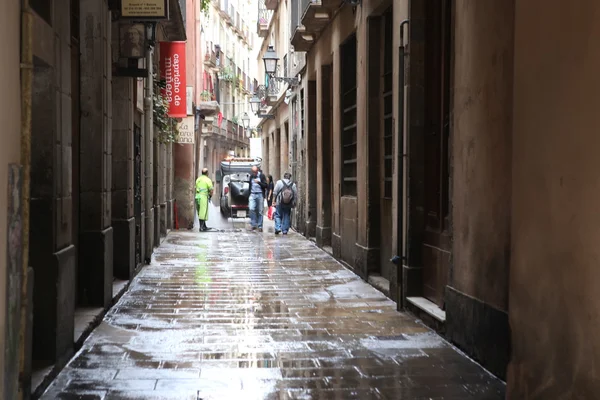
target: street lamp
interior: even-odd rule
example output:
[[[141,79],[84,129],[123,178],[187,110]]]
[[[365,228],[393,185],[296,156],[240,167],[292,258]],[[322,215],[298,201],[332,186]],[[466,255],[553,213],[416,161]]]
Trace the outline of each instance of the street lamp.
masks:
[[[265,66],[265,70],[268,75],[272,75],[275,74],[277,68],[277,64],[279,60],[273,46],[269,46],[268,49],[263,57],[264,64]]]
[[[248,101],[250,102],[251,110],[254,114],[257,114],[258,113],[260,109],[261,101],[256,94]]]
[[[280,81],[288,84],[292,86],[296,86],[301,82],[295,77],[292,78],[288,77],[279,77],[275,76],[277,68],[277,64],[279,60],[273,46],[269,46],[263,58],[266,74],[272,79],[276,81]]]
[[[242,122],[244,129],[248,130],[248,129],[250,125],[250,119],[247,113],[248,112],[244,112],[243,116],[242,117]]]

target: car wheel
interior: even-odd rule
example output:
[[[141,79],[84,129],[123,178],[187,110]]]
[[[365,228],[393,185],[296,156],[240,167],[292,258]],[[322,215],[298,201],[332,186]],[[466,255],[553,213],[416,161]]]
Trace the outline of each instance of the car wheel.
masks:
[[[225,218],[229,218],[231,213],[229,212],[225,209],[221,207],[220,209],[221,213],[221,215]]]

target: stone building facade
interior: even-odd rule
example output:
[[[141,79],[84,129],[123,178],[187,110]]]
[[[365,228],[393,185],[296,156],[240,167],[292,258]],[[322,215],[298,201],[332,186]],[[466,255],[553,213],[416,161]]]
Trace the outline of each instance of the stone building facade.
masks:
[[[600,51],[595,43],[600,7],[594,0],[565,1],[447,0],[364,0],[354,7],[340,0],[302,1],[265,0],[264,7],[280,20],[288,19],[292,53],[306,60],[284,75],[303,78],[282,100],[289,114],[263,123],[262,135],[268,148],[268,170],[291,168],[301,188],[302,202],[296,212],[295,227],[362,276],[388,291],[400,308],[410,308],[493,373],[506,379],[509,399],[597,398],[600,393],[595,366],[600,359],[595,337],[600,316],[597,293],[599,248],[597,143]],[[107,2],[56,0],[52,2],[32,1],[33,66],[19,50],[19,3],[11,0],[0,17],[5,61],[0,67],[4,87],[0,157],[0,188],[13,196],[0,195],[0,337],[3,398],[14,398],[17,386],[26,399],[32,387],[31,372],[58,369],[75,349],[78,310],[103,310],[112,302],[114,277],[127,280],[151,253],[164,203],[169,227],[169,145],[162,149],[146,134],[143,93],[148,84],[114,74],[111,61],[114,22]],[[19,150],[19,132],[27,143],[27,110],[31,110],[31,173],[27,172],[28,149]],[[30,216],[24,211],[18,190],[31,187]],[[20,216],[32,226],[21,237],[15,229]],[[28,256],[32,275],[14,267]],[[33,71],[33,92],[27,93],[27,70]],[[283,93],[279,91],[267,101],[276,106]],[[271,134],[283,126],[289,140]],[[19,57],[23,89],[19,95]],[[22,185],[18,185],[19,166],[23,166]],[[25,286],[26,297],[19,297],[21,281]]]
[[[216,172],[220,167],[220,162],[232,152],[237,156],[249,156],[250,150],[249,130],[244,129],[242,120],[246,116],[251,119],[249,100],[256,84],[256,72],[255,63],[257,40],[256,34],[251,28],[256,20],[256,10],[251,1],[243,0],[219,0],[211,2],[208,12],[203,14],[202,23],[204,33],[200,46],[203,57],[201,83],[198,87],[201,101],[214,100],[218,102],[220,113],[212,115],[204,119],[200,128],[201,141],[199,149],[199,166],[209,168],[209,176],[216,181]],[[251,121],[250,126],[254,126],[256,121]]]
[[[294,140],[297,127],[291,122],[291,112],[297,100],[290,97],[288,91],[291,85],[268,78],[265,73],[265,66],[262,60],[271,45],[280,59],[278,65],[278,76],[282,76],[289,69],[291,52],[289,40],[289,23],[286,17],[289,11],[288,2],[273,2],[259,1],[258,11],[260,16],[257,25],[257,34],[262,38],[256,60],[260,82],[256,91],[262,100],[260,114],[272,116],[272,118],[260,118],[258,125],[262,143],[263,159],[263,171],[268,175],[272,175],[275,181],[281,178],[286,171],[294,174],[293,180],[298,180],[289,155],[290,140]]]
[[[21,105],[20,68],[21,56],[20,47],[21,21],[20,1],[11,0],[3,3],[3,11],[0,15],[0,46],[3,50],[3,61],[0,65],[0,80],[3,84],[3,95],[0,101],[0,120],[2,127],[0,138],[2,142],[0,149],[0,357],[0,398],[13,398],[17,391],[19,372],[18,368],[20,355],[19,350],[20,318],[22,270],[22,224],[23,220],[22,203],[22,190],[25,185],[24,178],[21,145]]]
[[[558,1],[532,2],[459,0],[429,1],[404,0],[398,1],[289,0],[264,2],[265,8],[273,11],[273,18],[289,21],[290,52],[306,55],[302,70],[287,73],[288,77],[300,72],[301,84],[292,88],[292,103],[288,106],[289,142],[273,139],[272,131],[285,125],[285,117],[263,123],[263,142],[269,154],[290,154],[288,167],[298,166],[294,176],[301,189],[302,202],[296,210],[295,228],[387,294],[402,308],[408,308],[508,384],[509,399],[598,397],[597,378],[592,365],[600,359],[594,350],[583,350],[598,318],[597,301],[590,295],[596,275],[595,216],[595,154],[592,150],[597,121],[592,115],[597,96],[595,65],[599,53],[591,43],[598,6],[591,0],[567,6]],[[566,53],[553,59],[557,48],[565,49]],[[269,166],[276,169],[280,163],[269,160]]]
[[[0,250],[2,344],[3,354],[0,369],[3,373],[2,398],[27,398],[37,395],[80,345],[93,324],[111,305],[142,265],[150,260],[153,250],[173,225],[173,170],[172,145],[161,141],[153,126],[153,107],[149,89],[154,87],[154,79],[147,73],[138,79],[123,71],[132,69],[132,62],[119,56],[122,20],[113,2],[89,0],[57,0],[50,2],[32,0],[24,9],[12,0],[4,14],[2,39],[8,62],[0,67],[8,103],[2,107],[3,138],[0,186],[4,191],[0,216],[3,223]],[[186,40],[182,10],[177,0],[170,0],[170,20],[159,21],[155,41]],[[158,71],[159,52],[155,51],[133,63],[148,70],[150,63]],[[24,230],[21,242],[16,232],[17,216],[22,219]],[[21,266],[16,270],[14,254],[30,268],[27,274]],[[22,175],[13,166],[26,166]],[[11,236],[12,250],[7,246],[7,234]],[[7,205],[7,189],[14,193]],[[22,77],[17,76],[21,57]],[[16,194],[23,188],[23,201]],[[19,154],[19,137],[24,142]],[[19,98],[24,105],[21,114]],[[28,211],[20,211],[26,203]]]
[[[302,201],[294,212],[293,224],[296,229],[354,269],[363,277],[374,281],[397,300],[397,268],[389,261],[398,251],[396,233],[399,225],[397,195],[398,141],[395,124],[398,120],[398,58],[394,50],[398,44],[401,6],[393,2],[365,2],[359,7],[345,5],[343,1],[290,1],[265,3],[266,8],[273,7],[273,25],[286,27],[279,33],[282,48],[279,75],[289,78],[297,77],[299,82],[283,91],[288,104],[285,108],[286,121],[265,121],[263,130],[264,140],[263,148],[269,148],[268,154],[286,155],[286,168],[290,169],[300,190]],[[270,125],[276,126],[278,135],[272,136]]]

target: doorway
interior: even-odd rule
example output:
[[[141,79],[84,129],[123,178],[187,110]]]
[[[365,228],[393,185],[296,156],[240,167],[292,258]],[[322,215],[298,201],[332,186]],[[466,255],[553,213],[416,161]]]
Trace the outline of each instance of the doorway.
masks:
[[[70,5],[71,52],[71,126],[71,147],[72,167],[71,184],[72,188],[71,192],[72,200],[72,242],[76,250],[76,275],[75,282],[79,282],[76,286],[76,305],[79,306],[85,303],[84,299],[83,286],[78,278],[79,272],[83,267],[80,262],[79,258],[80,210],[80,121],[81,117],[80,112],[80,48],[79,1],[75,0],[71,0]]]
[[[380,249],[379,265],[381,276],[388,280],[392,277],[392,265],[389,260],[393,257],[393,220],[392,216],[394,195],[393,194],[394,145],[393,90],[393,14],[391,6],[379,17],[376,35],[379,42],[374,51],[378,52],[379,61],[377,73],[378,87],[378,118],[380,135],[379,140],[379,146],[376,150],[378,156],[378,180],[379,184],[377,188],[379,193],[379,236],[378,241]]]
[[[340,167],[341,175],[340,224],[341,246],[341,260],[350,265],[354,265],[356,249],[358,213],[357,194],[358,187],[357,182],[357,164],[358,158],[357,137],[357,39],[356,34],[351,34],[340,46],[340,64],[337,68],[340,74],[339,96],[340,100],[340,131],[341,163]]]
[[[306,225],[305,236],[309,238],[316,238],[317,214],[317,187],[318,183],[317,166],[318,161],[317,152],[317,80],[308,80],[306,94],[306,120],[305,124],[306,134],[305,144],[307,160],[305,166],[307,176],[305,189],[306,193]]]
[[[318,236],[319,245],[323,247],[331,247],[332,219],[332,209],[334,201],[333,192],[333,163],[332,112],[333,78],[333,64],[321,66],[321,151],[320,157],[322,162],[320,185],[321,195],[320,230],[320,239]]]
[[[423,162],[424,174],[424,227],[422,239],[423,285],[423,295],[443,309],[444,305],[444,293],[448,280],[451,249],[449,218],[450,203],[449,192],[449,145],[451,42],[451,0],[428,0],[425,4],[425,51],[424,144]]]

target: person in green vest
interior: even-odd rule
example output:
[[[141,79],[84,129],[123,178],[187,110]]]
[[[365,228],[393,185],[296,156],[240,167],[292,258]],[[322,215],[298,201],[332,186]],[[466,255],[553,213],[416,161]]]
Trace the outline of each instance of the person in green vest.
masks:
[[[195,198],[199,221],[200,226],[199,231],[206,231],[210,229],[206,225],[206,221],[208,220],[209,212],[209,201],[213,194],[213,184],[211,180],[208,176],[208,169],[204,168],[202,171],[202,175],[196,180],[196,193]]]

